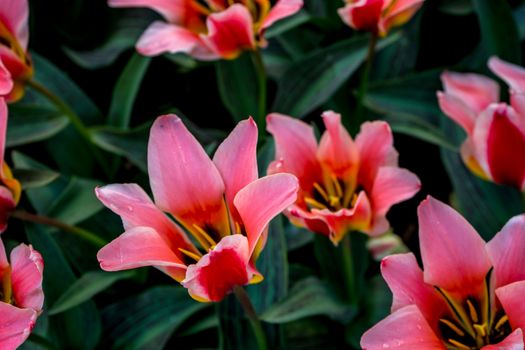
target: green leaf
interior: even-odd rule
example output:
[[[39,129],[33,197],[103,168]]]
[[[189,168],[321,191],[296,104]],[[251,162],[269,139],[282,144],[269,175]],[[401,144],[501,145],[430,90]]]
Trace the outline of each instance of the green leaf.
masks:
[[[486,50],[488,55],[496,55],[505,60],[520,64],[521,62],[521,48],[517,25],[514,19],[511,7],[508,2],[499,0],[472,0],[477,14],[481,30],[482,41],[483,45]]]
[[[439,10],[445,13],[458,16],[462,16],[471,14],[474,10],[472,0],[440,0],[439,6]]]
[[[48,310],[48,315],[54,315],[68,310],[89,300],[97,294],[103,291],[119,280],[128,278],[134,275],[134,271],[114,272],[91,271],[82,276],[62,294],[54,304]]]
[[[294,63],[279,80],[277,94],[272,111],[288,114],[298,118],[301,118],[327,101],[360,66],[366,57],[368,41],[368,37],[361,37],[356,39],[351,39],[337,43],[331,46],[314,52]],[[399,39],[399,35],[392,35],[378,43],[377,51]]]
[[[192,315],[206,307],[206,304],[195,302],[188,295],[187,290],[181,287],[167,286],[159,286],[150,289],[139,295],[130,297],[110,305],[103,309],[102,316],[105,324],[102,349],[122,349],[131,350],[140,349],[161,335],[171,333]],[[163,345],[155,347],[160,350]]]
[[[22,145],[47,139],[62,131],[69,123],[68,119],[60,112],[46,107],[21,105],[12,105],[9,110],[9,118],[7,132],[6,146],[10,147]]]
[[[57,179],[60,175],[59,173],[52,171],[48,170],[44,170],[26,169],[17,168],[13,170],[13,174],[16,179],[21,183],[23,189],[28,189],[42,187],[47,185]]]
[[[292,289],[287,297],[267,310],[261,315],[261,319],[270,323],[284,323],[315,315],[325,315],[338,320],[347,320],[355,314],[355,310],[345,304],[333,295],[328,287],[315,277],[310,277],[297,283]]]
[[[514,11],[514,19],[518,26],[519,36],[521,40],[525,39],[525,3],[524,3]]]
[[[267,39],[269,39],[282,34],[289,30],[297,27],[309,21],[312,17],[308,12],[303,9],[298,12],[292,16],[280,20],[265,31],[264,36]]]
[[[110,126],[126,129],[129,125],[133,106],[142,81],[151,61],[151,58],[142,56],[136,53],[131,58],[121,74],[114,88],[107,123]]]

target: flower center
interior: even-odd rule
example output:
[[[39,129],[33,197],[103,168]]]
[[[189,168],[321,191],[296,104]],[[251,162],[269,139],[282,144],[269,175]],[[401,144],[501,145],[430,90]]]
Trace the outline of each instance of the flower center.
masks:
[[[315,209],[321,209],[319,210],[327,209],[331,211],[336,211],[345,208],[349,208],[353,207],[357,198],[357,193],[360,191],[355,191],[342,180],[332,175],[321,185],[319,182],[314,182],[311,196],[305,196],[304,199],[310,210]]]
[[[21,46],[17,40],[4,24],[0,20],[0,46],[4,46],[14,53],[25,66],[31,67],[32,63],[29,57]],[[3,63],[6,64],[6,62]]]
[[[220,12],[233,5],[238,3],[244,5],[250,12],[254,21],[255,30],[258,30],[263,20],[267,15],[271,5],[269,0],[190,0],[191,8],[205,17],[214,12]]]

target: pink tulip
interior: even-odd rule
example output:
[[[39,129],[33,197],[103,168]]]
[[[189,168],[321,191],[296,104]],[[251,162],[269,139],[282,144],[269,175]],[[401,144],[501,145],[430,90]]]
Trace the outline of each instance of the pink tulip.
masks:
[[[7,227],[7,221],[10,214],[15,208],[21,196],[21,184],[15,179],[14,179],[11,171],[8,165],[4,161],[4,155],[6,136],[8,113],[7,106],[4,98],[0,97],[0,233],[4,231]]]
[[[145,7],[150,8],[162,15],[166,21],[156,21],[148,28],[139,40],[136,46],[140,53],[147,56],[154,56],[166,53],[185,53],[201,60],[234,59],[244,50],[254,50],[259,46],[264,47],[266,43],[264,36],[265,30],[278,20],[292,15],[301,9],[303,5],[303,0],[278,0],[273,7],[269,0],[207,0],[203,1],[195,0],[109,0],[109,5],[113,7]]]
[[[388,123],[378,121],[364,123],[354,142],[342,125],[340,115],[330,111],[323,114],[323,119],[326,129],[318,145],[311,126],[299,120],[279,114],[270,114],[267,118],[268,131],[274,136],[276,147],[276,160],[269,166],[268,173],[287,172],[296,175],[299,180],[301,189],[297,202],[285,212],[293,223],[329,237],[335,245],[352,229],[374,235],[383,234],[389,227],[386,215],[391,206],[413,196],[420,189],[420,183],[417,177],[407,170],[398,167],[397,153],[393,146],[393,136]]]
[[[43,306],[44,298],[42,288],[43,266],[43,261],[41,255],[30,246],[22,244],[13,249],[10,255],[11,266],[8,262],[4,246],[0,238],[0,316],[0,348],[3,350],[14,350],[26,340],[30,333]]]
[[[392,27],[400,26],[409,21],[422,5],[425,0],[345,0],[346,6],[339,9],[339,15],[346,24],[355,29],[373,32],[381,36],[386,36]]]
[[[198,142],[189,132],[178,117],[171,115],[158,117],[151,130],[148,151],[148,167],[151,187],[155,202],[136,184],[115,184],[96,189],[97,197],[109,208],[122,217],[125,229],[124,233],[99,251],[98,259],[102,268],[107,271],[116,271],[145,266],[155,266],[185,286],[193,298],[199,301],[219,301],[236,286],[240,286],[261,281],[262,277],[255,267],[255,262],[266,241],[269,221],[296,200],[298,187],[297,178],[286,173],[259,178],[256,159],[257,127],[251,118],[241,122],[218,148],[212,162]],[[172,221],[164,212],[171,214],[177,222]],[[187,233],[193,237],[195,244],[189,239]]]
[[[23,88],[26,81],[31,78],[33,71],[33,67],[27,49],[28,45],[29,33],[28,23],[29,9],[27,0],[2,0],[0,3],[0,96],[4,96],[8,102],[13,102],[21,98],[24,92]]]
[[[525,326],[525,309],[523,302],[525,285],[525,214],[513,217],[490,242],[485,243],[471,225],[455,210],[430,196],[418,208],[420,246],[423,266],[421,270],[413,253],[394,255],[384,258],[381,264],[382,274],[393,294],[392,314],[381,321],[363,335],[361,345],[364,350],[385,349],[408,349],[415,350],[445,349],[524,350],[523,330]]]
[[[444,91],[437,93],[440,106],[443,112],[463,128],[467,134],[467,138],[461,148],[461,154],[465,163],[476,175],[499,184],[504,184],[512,186],[524,191],[525,187],[525,69],[505,62],[497,58],[490,58],[489,67],[511,86],[511,104],[499,103],[499,87],[496,82],[481,75],[445,72],[442,76]]]

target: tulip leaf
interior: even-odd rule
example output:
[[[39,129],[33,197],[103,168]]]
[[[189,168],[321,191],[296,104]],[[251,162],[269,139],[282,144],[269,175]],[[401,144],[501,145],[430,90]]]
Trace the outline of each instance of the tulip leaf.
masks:
[[[327,101],[360,66],[366,58],[368,41],[367,36],[343,41],[314,52],[296,61],[279,80],[277,94],[272,110],[274,112],[284,113],[301,119],[307,114]],[[381,40],[377,46],[377,51],[383,48],[399,39],[399,35],[393,35]]]
[[[307,22],[312,18],[310,14],[303,9],[292,16],[283,19],[278,21],[265,31],[264,36],[267,39],[273,38],[289,30],[297,27]]]
[[[18,168],[13,170],[13,174],[16,179],[21,183],[23,189],[28,189],[42,187],[47,185],[57,179],[60,175],[59,173],[49,170],[24,169]]]
[[[53,315],[61,313],[81,304],[86,301],[90,300],[92,297],[101,292],[119,280],[128,278],[134,275],[134,271],[112,272],[111,273],[100,271],[91,271],[82,276],[62,294],[54,304],[48,310],[48,315]]]
[[[207,304],[195,302],[188,295],[187,290],[181,287],[169,286],[157,286],[137,295],[116,302],[102,309],[102,317],[104,321],[103,339],[102,348],[107,349],[124,349],[129,350],[142,349],[153,344],[154,340],[162,339],[164,343],[168,339],[170,334],[192,315],[206,307]],[[162,349],[164,344],[158,344],[151,349]]]

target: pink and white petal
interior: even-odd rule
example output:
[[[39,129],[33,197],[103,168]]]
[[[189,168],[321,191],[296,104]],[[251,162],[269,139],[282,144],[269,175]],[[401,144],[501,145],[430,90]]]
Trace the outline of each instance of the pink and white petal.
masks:
[[[212,14],[207,17],[206,24],[208,31],[207,35],[201,35],[202,39],[213,52],[224,59],[234,59],[244,50],[255,49],[256,45],[253,29],[253,20],[249,10],[244,5],[238,4],[233,4],[224,11]]]
[[[276,158],[281,167],[274,167],[274,171],[288,172],[297,176],[303,189],[308,190],[312,185],[321,175],[321,169],[316,157],[317,147],[317,142],[312,127],[304,122],[278,113],[272,113],[267,116],[267,130],[274,138],[276,150]]]
[[[22,48],[26,50],[28,45],[29,35],[28,19],[29,17],[29,5],[27,0],[2,0],[0,3],[0,23],[4,24],[7,28],[15,37]]]
[[[118,271],[132,269],[147,266],[153,266],[163,268],[167,268],[186,269],[186,265],[174,253],[156,231],[148,227],[135,227],[123,233],[123,234],[105,246],[98,252],[97,257],[101,268],[106,271]]]
[[[9,217],[11,213],[16,207],[16,203],[10,190],[5,187],[0,185],[0,233],[6,230],[8,222]]]
[[[371,196],[372,206],[374,211],[374,215],[385,215],[391,207],[393,205],[413,197],[421,188],[421,183],[418,177],[408,170],[396,167],[380,167],[372,187]]]
[[[258,130],[257,126],[251,117],[248,119],[240,122],[225,140],[219,146],[213,158],[213,160],[224,181],[226,199],[229,210],[234,210],[233,201],[236,194],[244,187],[258,178],[258,169],[256,153],[257,149]],[[237,212],[233,213],[234,219],[238,219]]]
[[[30,246],[21,244],[12,250],[10,255],[11,265],[11,279],[12,287],[15,303],[18,307],[33,309],[38,312],[43,308],[44,296],[42,286],[44,263],[41,255]]]
[[[445,114],[464,129],[469,136],[473,131],[477,115],[475,111],[465,104],[462,100],[451,94],[438,91],[437,94],[439,105],[444,114]]]
[[[520,328],[516,329],[501,342],[496,344],[491,345],[482,347],[481,350],[524,350],[524,346],[523,333]]]
[[[15,350],[22,344],[23,344],[30,334],[35,324],[37,317],[37,312],[32,309],[22,309],[0,301],[0,314],[2,317],[0,320],[0,348],[3,350]]]
[[[525,329],[525,303],[523,303],[523,295],[525,295],[525,281],[519,281],[496,289],[495,293],[507,315],[512,329],[516,329],[518,328]]]
[[[359,161],[359,154],[358,149],[348,132],[341,123],[341,115],[327,110],[322,116],[326,129],[321,138],[317,154],[321,163],[326,164],[331,171],[337,176],[357,176]]]
[[[525,93],[525,68],[500,59],[494,56],[489,59],[488,64],[489,68],[497,75],[507,83],[511,88],[513,90],[520,93]]]
[[[344,7],[339,9],[338,13],[344,23],[356,30],[364,30],[373,32],[377,32],[383,6],[384,0],[357,0],[359,1],[351,2]]]
[[[3,63],[2,59],[0,57],[0,98],[1,96],[5,96],[7,95],[12,91],[14,84],[11,74],[7,68]]]
[[[321,215],[312,213],[303,209],[296,205],[294,205],[287,209],[284,213],[294,225],[306,228],[311,231],[328,237],[330,236],[330,229],[323,216]]]
[[[397,166],[398,155],[393,145],[393,137],[392,132],[388,123],[381,121],[367,122],[362,124],[360,132],[356,137],[355,143],[359,152],[359,168],[358,183],[370,190],[380,166]]]
[[[363,350],[382,350],[386,349],[405,350],[447,350],[429,325],[419,309],[414,304],[400,309],[388,316],[373,327],[364,334],[361,339],[361,346]]]
[[[438,320],[443,311],[447,310],[447,306],[443,300],[436,292],[434,288],[424,282],[424,276],[423,272],[419,266],[413,253],[407,253],[388,256],[381,261],[381,273],[393,294],[392,313],[404,307],[411,305],[416,305],[429,324],[433,329],[437,330]]]
[[[248,284],[252,277],[250,273],[249,265],[250,255],[248,240],[245,236],[238,234],[223,237],[215,248],[205,255],[195,264],[188,266],[186,277],[181,283],[195,300],[203,302],[210,301],[219,302],[236,286],[242,286]]]
[[[511,104],[518,114],[521,122],[520,123],[521,125],[525,125],[525,93],[523,93],[511,92]]]
[[[263,21],[259,31],[261,33],[276,22],[282,19],[293,15],[299,11],[303,6],[303,0],[278,0],[272,8],[266,17]]]
[[[141,187],[135,184],[113,184],[94,189],[97,197],[103,204],[122,218],[126,230],[139,226],[150,227],[156,231],[175,254],[182,259],[182,254],[177,248],[182,248],[193,252],[195,248],[182,229],[172,221],[160,210],[155,205]]]
[[[391,28],[395,27],[400,26],[409,21],[413,16],[420,8],[423,4],[425,0],[400,0],[391,2],[392,5],[387,7],[383,5],[383,10],[386,10],[386,13],[384,13],[379,22],[379,31],[382,35],[386,35]]]
[[[478,74],[466,73],[445,72],[440,76],[444,87],[445,94],[448,94],[463,102],[476,115],[480,113],[484,110],[491,104],[499,101],[499,85],[493,80]]]
[[[460,148],[460,153],[463,161],[468,168],[477,176],[485,180],[489,180],[491,175],[487,172],[488,166],[486,163],[486,157],[482,160],[478,159],[478,150],[476,150],[474,145],[473,138],[467,138]],[[480,161],[484,161],[483,166],[481,165]]]
[[[132,7],[140,7],[149,8],[159,13],[167,20],[172,23],[182,23],[188,14],[187,11],[192,8],[188,5],[186,0],[108,0],[108,5],[111,7],[121,8]]]
[[[226,209],[223,198],[225,188],[221,175],[202,147],[177,116],[173,115],[166,115],[157,118],[151,129],[148,150],[148,171],[150,178],[150,184],[154,195],[155,201],[159,208],[170,213],[190,227],[193,223],[202,226],[213,225],[218,232],[228,232],[228,222],[223,222],[227,216]]]
[[[282,173],[266,176],[251,183],[238,192],[234,199],[234,204],[244,224],[249,244],[249,250],[251,256],[260,238],[263,231],[272,219],[296,201],[299,188],[298,181],[294,175]]]
[[[525,279],[525,215],[520,215],[512,218],[508,221],[502,229],[486,246],[487,251],[492,261],[496,283],[496,288],[502,286]]]
[[[452,293],[460,293],[477,292],[479,287],[483,283],[486,276],[491,267],[491,262],[485,249],[485,243],[475,230],[459,213],[449,206],[429,196],[418,206],[419,230],[419,235],[425,282],[431,285],[440,287]]]

